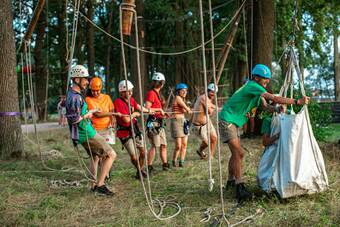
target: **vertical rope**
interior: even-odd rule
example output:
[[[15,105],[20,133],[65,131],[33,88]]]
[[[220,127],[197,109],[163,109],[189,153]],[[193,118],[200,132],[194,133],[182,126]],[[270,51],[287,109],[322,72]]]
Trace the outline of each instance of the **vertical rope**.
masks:
[[[251,36],[250,45],[251,51],[250,55],[251,53],[250,60],[250,71],[252,71],[253,67],[253,43],[254,23],[253,16],[254,12],[253,7],[254,9],[254,0],[251,0]],[[249,75],[249,79],[251,79],[251,75]]]
[[[211,150],[210,129],[210,119],[208,111],[208,101],[207,80],[207,75],[206,62],[205,51],[205,47],[204,42],[205,44],[204,31],[204,22],[203,13],[202,0],[199,0],[200,20],[201,35],[202,51],[202,57],[203,69],[204,79],[205,99],[205,113],[207,121],[207,128],[208,148],[208,167],[209,175],[208,184],[209,184],[208,188],[210,192],[214,189],[213,188],[214,181],[212,177],[211,164]],[[210,22],[211,20],[211,14],[210,16]]]
[[[48,112],[48,90],[49,80],[49,39],[48,41],[49,35],[48,37],[49,31],[49,20],[48,16],[49,8],[48,0],[46,0],[46,17],[47,25],[46,42],[46,52],[47,70],[46,86],[45,95],[45,113],[44,118],[45,122],[47,120]]]
[[[151,192],[149,176],[147,178],[149,189],[149,198],[148,193],[145,186],[143,177],[141,173],[139,160],[137,157],[138,170],[141,181],[141,183],[146,201],[151,212],[158,220],[167,220],[172,218],[178,215],[181,211],[181,207],[177,204],[174,206],[178,208],[178,211],[174,214],[165,218],[161,217],[163,210],[164,204],[161,204],[158,199],[153,200],[151,196]],[[123,44],[124,37],[122,31],[122,3],[120,6],[120,32],[121,46],[123,65],[123,69],[125,81],[126,88],[128,88],[127,79],[128,81],[127,72],[126,61],[125,57],[124,42]],[[141,80],[139,48],[138,24],[137,21],[137,14],[135,10],[127,9],[132,11],[134,15],[135,30],[136,40],[136,48],[137,64],[138,72],[137,70],[138,78],[138,82],[141,86]],[[133,129],[133,125],[131,109],[131,103],[128,97],[128,102],[130,122],[130,127]],[[159,215],[155,213],[153,205],[154,202],[158,202],[160,205],[160,210]],[[142,129],[145,136],[145,129],[143,109],[141,104],[142,111],[141,110],[142,124]],[[132,130],[132,134],[133,142],[135,150],[135,156],[137,149],[135,135],[134,130]],[[143,94],[142,93],[142,87],[140,86],[139,92],[141,103],[142,104],[143,99],[142,98]],[[146,152],[146,147],[145,138],[143,138],[143,146]],[[149,175],[148,170],[147,171],[147,175]],[[164,201],[165,205],[167,203]]]
[[[229,227],[229,222],[226,217],[226,215],[224,209],[223,188],[222,163],[221,165],[221,147],[220,140],[219,123],[218,125],[219,120],[218,109],[218,95],[216,91],[214,99],[216,107],[216,112],[215,110],[216,118],[216,126],[217,140],[218,160],[219,168],[220,196],[222,213],[223,217]],[[213,80],[215,87],[216,88],[217,88],[216,79],[215,50],[214,45],[214,39],[212,39],[212,56],[213,76]],[[210,22],[210,32],[212,38],[214,35],[212,17],[211,0],[209,0],[209,4]]]
[[[66,88],[66,92],[67,92],[69,85],[70,81],[70,77],[69,72],[71,68],[73,56],[74,56],[75,42],[76,44],[77,31],[79,15],[80,4],[81,0],[76,0],[75,3],[74,16],[72,28],[71,46],[71,50],[70,53],[69,58],[67,61],[68,67],[67,65],[68,71],[68,75]]]

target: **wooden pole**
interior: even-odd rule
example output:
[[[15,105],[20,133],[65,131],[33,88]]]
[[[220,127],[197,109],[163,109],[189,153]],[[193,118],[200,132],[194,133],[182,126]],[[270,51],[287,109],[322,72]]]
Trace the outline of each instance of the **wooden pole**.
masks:
[[[34,12],[32,19],[30,23],[27,31],[25,34],[19,49],[22,52],[24,49],[25,45],[23,45],[23,43],[29,41],[31,37],[37,23],[41,13],[45,5],[45,0],[39,0],[35,9]]]
[[[242,8],[238,13],[234,21],[233,25],[229,34],[228,35],[224,44],[224,46],[219,56],[217,63],[217,69],[216,84],[218,84],[222,74],[224,70],[224,67],[230,51],[235,35],[237,31],[238,26],[242,10]],[[210,81],[212,81],[212,77],[211,76]]]

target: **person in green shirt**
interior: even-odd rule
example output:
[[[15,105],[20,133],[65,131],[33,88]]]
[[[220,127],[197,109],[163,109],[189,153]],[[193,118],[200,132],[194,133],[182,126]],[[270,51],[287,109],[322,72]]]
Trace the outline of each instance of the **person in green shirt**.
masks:
[[[236,191],[236,197],[239,203],[252,198],[252,193],[247,190],[242,180],[243,172],[243,164],[244,152],[241,146],[238,129],[246,123],[247,119],[246,115],[253,108],[261,105],[263,109],[272,112],[279,112],[280,108],[269,105],[267,101],[271,101],[278,104],[293,104],[304,105],[309,103],[310,98],[306,96],[296,100],[291,98],[286,98],[267,93],[266,88],[271,78],[271,73],[269,68],[265,65],[261,64],[256,64],[252,71],[252,80],[251,80],[236,91],[228,101],[224,104],[219,116],[220,138],[222,142],[227,143],[231,151],[231,155],[228,166],[229,177],[226,185],[226,189],[235,187]]]
[[[112,196],[114,193],[107,188],[104,182],[105,178],[108,174],[113,162],[116,158],[116,153],[103,137],[98,134],[93,127],[90,121],[94,113],[88,111],[88,109],[83,93],[86,89],[89,83],[88,80],[88,71],[83,65],[76,65],[71,69],[70,74],[73,84],[67,93],[66,104],[66,115],[68,122],[73,143],[76,148],[79,143],[83,146],[91,158],[89,169],[93,183],[92,191],[105,195]],[[98,161],[101,157],[102,161],[101,170],[97,180],[97,175]]]
[[[270,116],[265,116],[263,119],[261,130],[262,138],[262,142],[265,147],[272,145],[275,141],[279,139],[279,133],[272,136],[270,136],[271,134],[271,125],[272,117]]]

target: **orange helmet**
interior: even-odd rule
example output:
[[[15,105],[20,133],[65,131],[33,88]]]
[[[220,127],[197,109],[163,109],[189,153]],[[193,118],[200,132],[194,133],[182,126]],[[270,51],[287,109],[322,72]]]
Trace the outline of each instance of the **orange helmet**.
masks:
[[[102,88],[102,82],[101,78],[97,77],[95,77],[91,80],[90,85],[90,89],[93,90],[101,90]]]

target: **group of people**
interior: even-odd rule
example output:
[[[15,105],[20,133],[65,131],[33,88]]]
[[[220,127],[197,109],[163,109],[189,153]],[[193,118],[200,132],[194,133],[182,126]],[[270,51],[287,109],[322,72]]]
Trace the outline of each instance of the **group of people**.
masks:
[[[90,170],[93,180],[92,191],[107,195],[114,195],[106,185],[104,181],[110,170],[113,162],[116,158],[116,154],[110,145],[114,136],[112,128],[116,128],[114,133],[130,156],[131,162],[136,169],[136,178],[146,177],[145,162],[150,174],[154,172],[153,164],[157,147],[159,151],[162,164],[162,168],[165,172],[171,168],[167,155],[167,141],[165,129],[166,120],[170,119],[171,136],[175,141],[175,146],[172,158],[172,167],[184,167],[190,124],[194,134],[198,136],[202,141],[197,153],[202,160],[207,158],[206,148],[210,145],[211,156],[213,157],[218,138],[216,131],[207,114],[211,116],[217,109],[213,99],[219,89],[213,83],[208,85],[207,92],[198,97],[192,110],[187,104],[185,99],[187,94],[188,86],[183,83],[176,84],[176,94],[173,100],[170,113],[165,110],[165,100],[160,93],[165,83],[165,76],[157,71],[152,77],[151,89],[147,92],[144,105],[137,103],[133,97],[133,84],[127,80],[122,80],[118,85],[119,97],[113,101],[108,95],[101,93],[103,83],[99,77],[94,77],[89,83],[88,79],[89,75],[87,69],[80,64],[71,69],[70,74],[72,85],[68,91],[66,101],[66,115],[70,128],[71,136],[75,146],[80,143],[91,157]],[[251,193],[246,189],[242,179],[243,171],[242,165],[244,153],[240,143],[239,130],[247,120],[248,113],[255,107],[262,105],[263,108],[271,112],[282,110],[268,104],[270,100],[278,104],[297,104],[301,105],[308,104],[310,97],[303,97],[297,100],[275,96],[269,93],[265,89],[271,77],[269,67],[258,63],[252,71],[252,79],[238,90],[234,94],[224,105],[219,115],[220,139],[222,143],[227,143],[231,151],[231,157],[229,161],[228,170],[229,175],[226,188],[236,188],[236,198],[241,201],[251,198]],[[148,151],[148,160],[145,160],[144,134],[140,129],[137,119],[142,111],[147,117],[145,127],[145,134],[148,138],[151,146]],[[100,166],[100,172],[97,178],[97,167]],[[85,93],[88,85],[90,85],[89,93]]]

